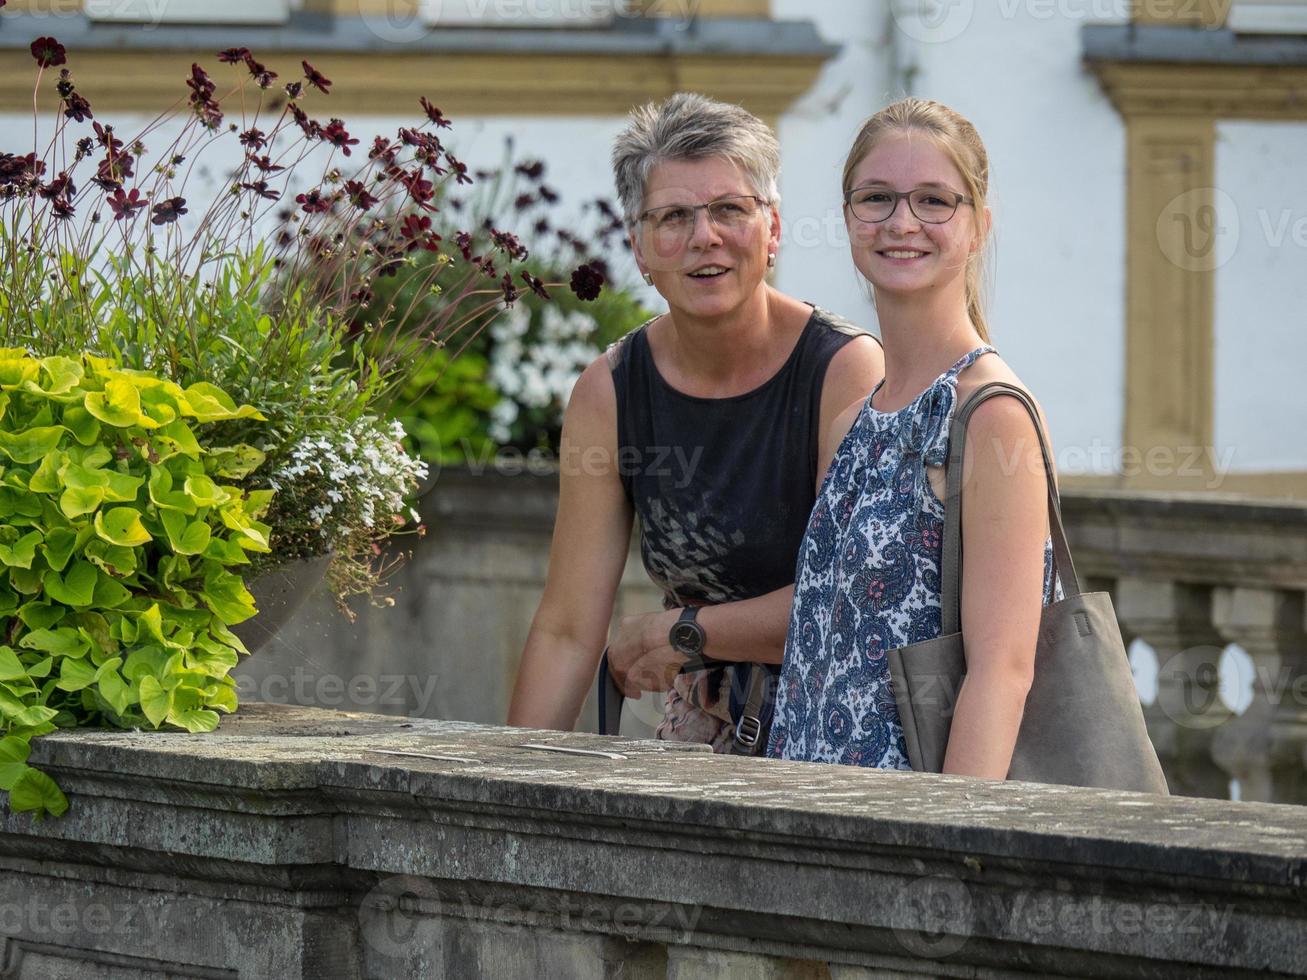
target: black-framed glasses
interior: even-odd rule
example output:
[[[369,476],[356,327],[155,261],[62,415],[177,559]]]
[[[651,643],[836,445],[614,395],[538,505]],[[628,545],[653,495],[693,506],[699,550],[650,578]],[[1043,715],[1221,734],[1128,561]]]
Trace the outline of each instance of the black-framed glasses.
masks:
[[[675,204],[649,209],[639,215],[639,221],[651,231],[661,247],[678,246],[688,240],[697,222],[697,213],[702,210],[707,212],[709,220],[720,230],[727,232],[739,230],[748,225],[761,208],[769,202],[755,195],[732,195],[699,205]]]
[[[895,211],[901,199],[906,199],[911,212],[922,222],[933,224],[943,224],[951,219],[961,204],[973,205],[972,199],[945,189],[935,188],[917,188],[903,193],[880,185],[855,188],[845,194],[845,203],[859,220],[869,223],[877,223],[887,220]]]

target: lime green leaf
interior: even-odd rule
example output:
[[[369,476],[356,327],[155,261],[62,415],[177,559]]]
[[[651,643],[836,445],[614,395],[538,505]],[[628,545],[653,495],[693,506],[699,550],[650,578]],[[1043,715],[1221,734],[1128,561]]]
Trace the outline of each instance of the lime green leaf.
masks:
[[[56,685],[58,689],[71,692],[81,690],[96,681],[96,669],[84,658],[64,657],[61,662],[60,677]]]
[[[216,712],[202,708],[170,712],[167,717],[168,722],[183,728],[192,733],[205,733],[214,731],[218,726],[220,719]]]
[[[202,597],[206,604],[227,626],[241,622],[254,616],[257,612],[252,595],[247,591],[240,577],[234,573],[219,570],[208,573],[205,579],[205,587]]]
[[[110,470],[103,471],[107,481],[103,499],[112,502],[128,502],[135,501],[139,490],[145,482],[145,478],[120,473]]]
[[[179,453],[194,458],[200,457],[203,451],[189,426],[183,420],[179,419],[155,431],[154,441],[158,447],[157,451],[162,458],[169,458]]]
[[[43,389],[47,394],[65,394],[79,386],[84,376],[84,372],[80,363],[65,356],[53,355],[41,359],[39,363],[46,376],[47,382]]]
[[[44,493],[53,494],[63,489],[64,484],[60,477],[60,470],[67,462],[67,456],[64,452],[54,451],[45,456],[40,466],[32,475],[29,481],[29,490],[36,493]]]
[[[244,418],[266,421],[266,418],[250,405],[244,405],[237,408],[230,396],[219,388],[207,382],[198,382],[185,389],[185,408],[190,408],[188,413],[199,421],[205,422]]]
[[[62,816],[68,809],[68,801],[63,793],[49,776],[37,769],[28,768],[20,777],[10,791],[9,805],[12,812],[46,812],[56,817]]]
[[[19,387],[25,382],[35,379],[39,372],[39,364],[28,355],[27,351],[21,348],[0,348],[0,386],[7,388]]]
[[[67,610],[44,601],[34,601],[25,603],[16,613],[24,624],[33,630],[45,629],[55,625],[64,618]]]
[[[77,442],[83,446],[90,446],[95,444],[101,435],[101,423],[82,406],[70,405],[64,411],[62,420],[64,425],[73,435]]]
[[[226,713],[231,713],[237,710],[238,706],[237,694],[234,687],[221,686],[208,696],[208,706],[212,709]]]
[[[0,646],[0,680],[25,680],[28,676],[28,672],[10,646]]]
[[[135,571],[137,566],[137,552],[133,548],[114,545],[97,538],[86,545],[85,557],[113,576],[120,577],[129,575]]]
[[[78,560],[62,579],[58,573],[52,571],[47,574],[43,583],[47,594],[51,599],[69,606],[88,606],[92,604],[95,590],[100,574],[94,564],[85,560]]]
[[[21,727],[38,726],[55,718],[58,713],[55,709],[42,705],[33,705],[24,708],[12,717],[11,721],[12,725]]]
[[[238,664],[239,658],[237,651],[230,647],[211,641],[202,639],[188,650],[187,661],[189,666],[211,677],[220,678],[226,677]]]
[[[213,537],[203,552],[204,557],[218,562],[224,565],[249,564],[250,560],[244,551],[236,541],[229,541],[221,538]]]
[[[196,506],[186,494],[173,490],[173,476],[164,466],[156,466],[151,469],[148,486],[150,498],[161,511],[175,511],[188,515],[194,515],[197,510]]]
[[[142,711],[153,726],[157,728],[167,719],[172,710],[173,696],[172,692],[164,689],[153,675],[146,675],[141,678],[139,686],[139,695]]]
[[[62,425],[33,427],[21,432],[13,433],[0,431],[0,451],[17,463],[28,464],[40,460],[56,448],[65,430]]]
[[[89,392],[85,399],[85,409],[102,423],[117,427],[124,428],[138,425],[147,428],[154,428],[158,424],[142,414],[140,394],[137,385],[127,378],[115,378],[106,382],[104,392]]]
[[[131,592],[101,568],[96,584],[93,597],[93,605],[100,608],[112,609],[118,607],[131,598]]]
[[[45,571],[21,567],[12,567],[9,571],[10,586],[17,592],[23,595],[32,595],[40,592],[42,587],[42,581]]]
[[[44,539],[42,532],[34,530],[20,538],[11,545],[0,544],[0,562],[7,566],[30,569],[36,553],[36,548]]]
[[[111,707],[119,717],[125,714],[133,702],[131,690],[116,670],[122,661],[117,657],[101,666],[95,677],[99,694]]]
[[[67,518],[72,519],[95,511],[103,501],[104,495],[104,489],[100,487],[91,487],[87,488],[68,488],[60,495],[59,506],[61,511]]]
[[[40,549],[43,554],[48,565],[56,571],[63,571],[67,564],[77,544],[77,533],[70,528],[56,527],[46,533],[44,542]]]
[[[138,625],[137,639],[142,638],[141,629],[144,629],[145,634],[166,645],[167,643],[163,634],[161,609],[158,603],[154,603],[140,614],[137,621]]]
[[[18,642],[21,647],[46,652],[56,656],[71,657],[83,657],[90,648],[90,642],[75,629],[61,627],[53,630],[47,629],[34,630],[24,635]]]
[[[43,679],[49,676],[53,662],[53,657],[47,656],[28,668],[28,676],[35,679]]]
[[[142,524],[139,511],[128,507],[117,507],[104,512],[97,512],[93,522],[97,533],[103,539],[115,545],[129,548],[148,543],[152,537]]]
[[[202,475],[193,475],[186,478],[184,485],[184,493],[199,507],[204,507],[220,505],[226,503],[231,499],[231,495],[225,490],[221,488],[209,477]]]
[[[30,747],[27,742],[16,737],[0,738],[0,791],[10,791],[21,776],[27,769],[26,762],[30,753]]]
[[[187,523],[185,516],[175,511],[160,511],[160,517],[171,546],[174,552],[185,555],[201,554],[208,545],[211,538],[211,531],[207,524],[201,521]]]
[[[266,455],[259,450],[246,444],[240,444],[231,447],[212,448],[206,461],[206,468],[216,476],[231,479],[241,479],[257,469],[266,460]]]

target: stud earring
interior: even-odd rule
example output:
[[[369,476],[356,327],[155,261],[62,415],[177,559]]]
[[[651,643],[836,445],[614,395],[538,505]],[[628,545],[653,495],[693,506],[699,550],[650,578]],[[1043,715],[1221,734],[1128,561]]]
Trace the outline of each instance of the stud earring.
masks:
[[[777,260],[777,253],[769,253],[767,261],[768,268],[775,268]]]
[[[646,285],[651,286],[653,285],[652,275],[648,273],[643,273],[643,279]]]

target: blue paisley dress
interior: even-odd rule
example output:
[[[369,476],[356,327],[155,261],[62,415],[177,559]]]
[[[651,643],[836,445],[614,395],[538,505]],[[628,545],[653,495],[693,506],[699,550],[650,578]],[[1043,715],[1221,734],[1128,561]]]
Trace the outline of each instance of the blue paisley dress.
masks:
[[[873,391],[835,454],[811,514],[798,558],[794,599],[768,752],[771,757],[894,769],[910,769],[886,657],[889,649],[937,637],[941,631],[940,580],[944,509],[928,480],[927,466],[944,466],[948,452],[948,429],[955,406],[958,374],[994,348],[985,345],[967,354],[903,409],[888,414],[872,408]],[[1051,541],[1045,547],[1044,603],[1054,594]]]

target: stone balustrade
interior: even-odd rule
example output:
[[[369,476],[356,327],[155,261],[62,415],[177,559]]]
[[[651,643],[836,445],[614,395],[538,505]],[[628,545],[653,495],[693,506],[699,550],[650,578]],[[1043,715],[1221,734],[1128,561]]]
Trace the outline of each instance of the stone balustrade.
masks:
[[[1306,810],[1300,807],[1069,788],[725,756],[666,743],[250,704],[209,735],[78,730],[38,739],[32,757],[63,785],[72,805],[66,817],[41,821],[0,808],[0,975],[8,980],[618,980],[883,980],[913,978],[1146,977],[1191,980],[1307,976]]]
[[[1077,564],[1088,587],[1111,591],[1127,644],[1142,640],[1156,657],[1157,695],[1146,706],[1146,718],[1175,793],[1226,798],[1233,777],[1246,801],[1305,802],[1304,749],[1307,744],[1307,642],[1303,595],[1307,588],[1307,505],[1252,502],[1214,496],[1067,490],[1063,505]],[[504,720],[522,646],[543,586],[556,500],[556,476],[548,473],[509,475],[446,470],[422,505],[429,533],[416,547],[412,561],[394,578],[395,608],[360,611],[359,622],[349,626],[321,599],[312,602],[256,656],[240,667],[241,694],[250,699],[493,723]],[[1227,645],[1236,643],[1251,658],[1253,691],[1248,709],[1237,715],[1219,697],[1218,666]],[[616,615],[659,608],[661,602],[632,554],[619,591]],[[655,701],[646,698],[624,714],[624,732],[647,735],[658,714]],[[582,714],[582,728],[595,724],[593,701]]]

